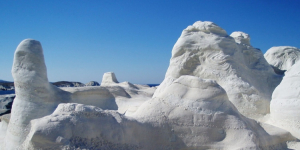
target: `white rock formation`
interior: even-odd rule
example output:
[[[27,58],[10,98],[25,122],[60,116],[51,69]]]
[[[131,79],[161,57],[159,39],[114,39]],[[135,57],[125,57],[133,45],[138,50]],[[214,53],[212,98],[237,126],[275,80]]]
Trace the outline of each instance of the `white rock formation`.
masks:
[[[101,84],[101,86],[110,85],[117,83],[119,83],[117,79],[116,78],[115,74],[112,72],[107,72],[105,73],[104,73]]]
[[[24,147],[20,145],[25,142],[24,141],[30,129],[30,121],[34,119],[40,118],[51,114],[60,103],[78,103],[90,105],[93,105],[102,109],[119,110],[123,113],[130,107],[126,105],[126,100],[139,94],[139,100],[132,100],[135,101],[139,101],[138,106],[143,102],[151,98],[155,90],[156,89],[146,91],[150,93],[143,92],[143,90],[135,89],[135,91],[129,88],[130,93],[128,94],[124,88],[120,86],[116,86],[108,88],[104,87],[75,87],[73,88],[69,87],[59,88],[48,82],[47,76],[47,72],[44,60],[43,51],[39,41],[27,39],[20,43],[16,50],[13,64],[12,73],[14,78],[16,97],[13,104],[11,116],[6,135],[4,145],[2,147],[6,150],[12,150]],[[119,108],[117,104],[118,100],[122,102]]]
[[[26,39],[21,42],[17,48],[15,52],[14,60],[12,69],[12,73],[14,80],[16,96],[12,107],[12,111],[10,121],[5,139],[4,149],[10,150],[11,149],[17,149],[24,140],[27,135],[28,131],[25,130],[29,124],[31,120],[45,116],[51,114],[55,109],[59,103],[65,103],[70,100],[70,96],[68,93],[61,90],[57,88],[53,85],[48,82],[46,67],[45,65],[43,51],[40,42],[30,39]]]
[[[288,131],[293,135],[299,139],[300,139],[300,62],[299,62],[294,65],[286,72],[284,77],[280,85],[278,85],[273,93],[272,97],[271,106],[270,105],[271,111],[271,123]],[[299,147],[300,149],[300,144]]]
[[[21,42],[15,53],[14,62],[12,71],[16,87],[16,97],[14,101],[11,116],[1,116],[0,129],[0,149],[10,150],[19,149],[99,149],[132,150],[139,149],[143,150],[154,149],[255,149],[278,150],[287,149],[286,141],[291,141],[290,147],[298,148],[296,139],[288,132],[282,129],[290,131],[295,137],[299,138],[299,115],[293,115],[299,112],[298,103],[300,83],[291,81],[298,80],[300,63],[294,65],[282,82],[275,90],[271,104],[271,118],[267,124],[260,122],[269,111],[270,96],[273,90],[281,80],[281,76],[275,74],[273,70],[264,58],[260,50],[253,48],[250,44],[250,36],[241,32],[235,32],[228,36],[226,31],[211,22],[198,22],[185,29],[173,48],[171,61],[165,79],[158,89],[126,82],[119,83],[113,73],[105,73],[100,86],[72,87],[57,88],[48,82],[46,68],[44,61],[43,51],[38,41],[28,39]],[[253,120],[246,117],[257,119]]]
[[[167,91],[156,98],[145,103],[134,113],[128,118],[114,111],[108,110],[105,111],[97,107],[71,103],[65,104],[60,104],[54,112],[50,115],[37,119],[31,121],[31,129],[23,145],[24,149],[45,149],[49,148],[58,149],[126,149],[130,150],[135,149],[140,149],[144,150],[153,149],[186,149],[190,148],[197,149],[281,149],[285,147],[285,141],[291,137],[286,133],[284,138],[280,138],[275,136],[271,136],[266,132],[255,121],[242,117],[228,99],[225,91],[213,80],[205,80],[191,76],[182,76],[173,82],[166,90]]]
[[[240,32],[233,32],[232,37],[227,35],[226,31],[215,24],[211,22],[204,22],[198,21],[184,29],[180,37],[173,48],[169,67],[164,80],[160,85],[154,94],[154,98],[161,94],[173,81],[183,75],[190,75],[199,77],[205,79],[211,79],[215,80],[224,88],[228,95],[229,99],[243,115],[251,118],[258,119],[269,113],[269,108],[272,92],[279,83],[281,79],[281,77],[275,74],[270,66],[265,60],[261,51],[252,47],[249,42],[249,37],[247,34]]]
[[[273,68],[275,72],[279,74],[283,74],[285,71],[290,69],[300,58],[300,49],[296,48],[297,47],[283,46],[279,46],[277,47],[273,47],[268,50],[264,55],[264,56],[267,61]]]

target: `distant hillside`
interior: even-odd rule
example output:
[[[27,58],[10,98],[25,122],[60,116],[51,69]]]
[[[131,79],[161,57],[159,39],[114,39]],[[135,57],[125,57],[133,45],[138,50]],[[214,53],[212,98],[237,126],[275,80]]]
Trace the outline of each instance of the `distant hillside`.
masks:
[[[1,80],[0,83],[0,91],[3,91],[14,90],[14,82],[10,82],[6,81],[2,82],[4,80]]]
[[[0,79],[0,82],[9,82],[11,81],[7,81]]]

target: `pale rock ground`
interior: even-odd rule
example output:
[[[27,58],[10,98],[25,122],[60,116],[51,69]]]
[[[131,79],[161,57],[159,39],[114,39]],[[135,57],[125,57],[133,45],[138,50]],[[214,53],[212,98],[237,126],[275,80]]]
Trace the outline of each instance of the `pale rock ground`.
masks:
[[[197,21],[192,25],[183,30],[183,31],[173,48],[169,67],[164,80],[158,88],[154,95],[154,98],[162,92],[176,79],[183,75],[190,75],[199,77],[205,79],[213,79],[224,88],[228,95],[229,99],[244,116],[258,120],[265,120],[265,115],[269,114],[269,109],[272,92],[280,82],[282,77],[277,75],[263,57],[263,53],[259,49],[253,48],[250,44],[250,37],[248,34],[241,32],[233,32],[230,36],[221,28],[212,22],[204,21],[206,22]]]
[[[64,87],[63,90],[72,93],[71,97],[73,103],[78,103],[95,106],[99,107],[103,109],[118,110],[118,112],[122,114],[126,112],[129,113],[135,112],[138,107],[143,103],[151,98],[156,89],[155,87],[151,87],[144,85],[133,84],[129,82],[123,82],[119,83],[114,73],[112,72],[104,73],[101,84],[101,86],[90,86],[84,87],[68,88]]]
[[[0,120],[7,120],[0,123],[0,133],[6,137],[0,136],[0,147],[5,150],[24,149],[125,149],[131,150],[138,149],[146,150],[151,149],[224,149],[232,150],[237,149],[278,150],[287,149],[287,141],[290,148],[298,149],[298,140],[285,130],[278,127],[279,117],[275,116],[278,109],[285,106],[271,104],[271,119],[265,122],[268,117],[272,91],[280,82],[282,76],[277,76],[264,58],[260,50],[253,48],[250,44],[250,38],[248,34],[241,32],[234,32],[230,36],[222,29],[212,22],[203,22],[199,21],[185,29],[172,50],[172,56],[165,80],[157,89],[146,86],[132,84],[128,82],[119,83],[112,72],[103,74],[101,86],[95,87],[90,86],[71,88],[57,88],[48,82],[46,67],[44,61],[43,51],[38,41],[28,39],[21,42],[15,53],[14,62],[12,72],[16,87],[16,98],[13,105],[11,116],[1,116]],[[290,109],[286,109],[282,116],[297,122],[298,116],[289,116]],[[296,104],[291,110],[298,112]],[[295,136],[299,136],[294,131],[290,132]],[[294,96],[293,91],[289,94]]]
[[[264,56],[267,61],[273,68],[275,72],[279,74],[283,74],[285,71],[290,69],[300,58],[300,49],[296,48],[297,47],[285,46],[276,46],[278,47],[273,47],[268,50],[267,51],[264,55]]]

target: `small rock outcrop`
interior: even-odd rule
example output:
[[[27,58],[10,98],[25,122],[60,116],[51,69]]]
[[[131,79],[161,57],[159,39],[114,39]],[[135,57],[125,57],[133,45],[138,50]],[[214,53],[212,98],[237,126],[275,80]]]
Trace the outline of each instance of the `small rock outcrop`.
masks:
[[[295,63],[299,61],[300,57],[300,49],[296,48],[297,47],[285,46],[280,46],[276,47],[273,47],[268,50],[267,51],[264,55],[265,58],[269,64],[273,67],[274,71],[278,74],[283,75],[285,71],[289,70]]]
[[[107,72],[105,73],[104,73],[101,84],[101,86],[104,86],[114,84],[119,83],[114,73],[112,72]]]
[[[99,86],[101,85],[97,82],[95,81],[91,81],[84,86]]]
[[[250,35],[246,33],[240,31],[236,31],[232,33],[231,34],[230,36],[234,38],[236,43],[241,44],[245,44],[250,46]]]

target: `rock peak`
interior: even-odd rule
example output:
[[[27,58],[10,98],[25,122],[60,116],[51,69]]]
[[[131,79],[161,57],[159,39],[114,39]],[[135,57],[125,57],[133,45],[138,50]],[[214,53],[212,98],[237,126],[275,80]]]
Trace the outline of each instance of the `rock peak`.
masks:
[[[40,83],[48,83],[47,72],[45,63],[44,59],[43,50],[40,42],[36,40],[30,39],[24,39],[18,46],[15,52],[14,60],[12,70],[12,74],[15,80],[18,82],[18,81],[23,82],[32,81],[30,80],[34,79],[34,82],[31,82],[31,84],[35,84],[35,82],[38,87]]]
[[[246,33],[240,31],[236,31],[232,33],[231,34],[230,36],[234,38],[235,42],[239,44],[243,44],[250,45],[250,35]]]
[[[214,23],[209,21],[196,21],[192,26],[188,26],[185,30],[186,31],[199,31],[209,34],[207,33],[211,33],[216,34],[221,36],[225,36],[227,35],[226,31]]]

